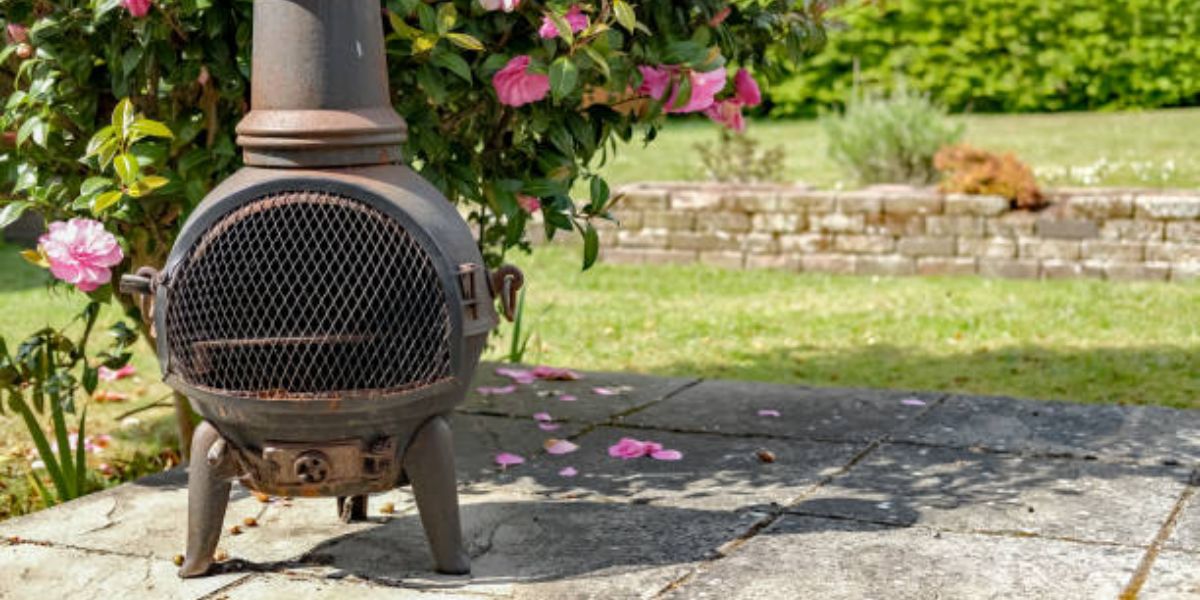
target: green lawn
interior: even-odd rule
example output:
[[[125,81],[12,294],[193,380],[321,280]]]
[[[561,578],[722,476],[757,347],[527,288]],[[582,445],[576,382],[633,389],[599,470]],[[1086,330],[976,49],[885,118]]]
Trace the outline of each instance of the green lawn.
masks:
[[[527,273],[528,319],[535,337],[525,361],[582,368],[832,386],[858,386],[979,393],[1085,402],[1144,404],[1200,409],[1200,284],[1124,283],[1089,281],[1016,281],[969,278],[876,278],[727,270],[705,267],[600,265],[586,273],[579,272],[577,250],[546,246],[530,257],[513,257]],[[499,357],[507,343],[497,343],[490,356]]]
[[[1165,187],[1200,187],[1200,122],[1200,109],[1175,109],[1171,110],[1119,113],[1073,113],[1018,115],[986,115],[955,117],[966,123],[965,142],[994,151],[1012,151],[1033,167],[1044,185],[1103,185]],[[704,179],[694,144],[715,142],[717,135],[716,125],[697,119],[672,121],[654,144],[647,148],[638,142],[625,146],[603,171],[614,184],[653,180]],[[765,146],[783,146],[787,152],[787,178],[824,187],[851,186],[827,156],[825,134],[815,121],[758,121],[750,123],[747,132]]]

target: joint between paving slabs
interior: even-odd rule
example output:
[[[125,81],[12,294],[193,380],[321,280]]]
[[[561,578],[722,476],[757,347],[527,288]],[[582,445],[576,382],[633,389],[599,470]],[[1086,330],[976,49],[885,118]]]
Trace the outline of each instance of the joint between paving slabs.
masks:
[[[1193,470],[1190,481],[1181,493],[1172,509],[1160,527],[1154,539],[1143,555],[1135,571],[1119,595],[1117,600],[1133,600],[1137,598],[1141,589],[1150,578],[1154,563],[1168,540],[1186,509],[1187,505],[1200,488],[1200,467]]]

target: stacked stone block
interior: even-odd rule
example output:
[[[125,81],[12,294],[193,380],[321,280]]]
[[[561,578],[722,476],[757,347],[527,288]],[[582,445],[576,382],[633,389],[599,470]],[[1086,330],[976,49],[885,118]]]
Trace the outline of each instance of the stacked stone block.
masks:
[[[1078,278],[1180,280],[1200,278],[1200,193],[1156,190],[1062,189],[1050,192],[1051,206],[1037,212],[1010,210],[1009,202],[1001,197],[937,193],[934,189],[884,185],[855,191],[816,190],[802,186],[690,183],[647,183],[625,187],[614,212],[622,225],[601,231],[606,260],[629,263],[701,263],[733,268],[767,268],[829,273],[875,275],[973,275],[1020,278]]]

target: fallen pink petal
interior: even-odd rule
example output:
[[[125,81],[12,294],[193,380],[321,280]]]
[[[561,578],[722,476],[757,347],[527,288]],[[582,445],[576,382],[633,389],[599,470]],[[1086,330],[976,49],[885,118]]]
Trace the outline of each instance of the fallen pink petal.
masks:
[[[552,367],[543,365],[535,367],[531,372],[534,377],[544,380],[563,381],[571,381],[578,380],[582,378],[580,374],[572,370],[565,368]]]
[[[925,406],[926,402],[917,398],[905,398],[901,400],[901,404],[908,406]]]
[[[115,370],[102,366],[98,367],[98,378],[103,381],[115,381],[132,376],[137,372],[133,365],[129,364]]]
[[[773,409],[762,409],[757,412],[757,415],[761,417],[770,417],[777,418],[781,417],[780,411]]]
[[[480,387],[476,389],[478,393],[485,396],[498,395],[504,395],[513,393],[517,389],[515,385],[507,385],[509,386],[495,387]]]
[[[578,398],[574,395],[568,394],[562,394],[558,396],[558,400],[566,402],[572,402],[577,401]]]
[[[549,454],[558,455],[568,454],[578,450],[579,446],[567,440],[564,440],[551,438],[544,443],[544,447]]]
[[[593,388],[593,392],[598,395],[603,396],[613,396],[621,394],[619,391],[613,388],[603,387],[597,387]]]
[[[521,464],[525,462],[524,458],[518,455],[511,453],[503,452],[495,455],[495,463],[503,468],[507,468],[507,467]]]
[[[578,473],[577,469],[573,467],[569,466],[560,470],[557,474],[563,477],[575,477]]]
[[[543,431],[553,431],[557,430],[561,428],[560,424],[545,422],[540,422],[536,425]]]
[[[662,461],[677,461],[682,459],[683,455],[680,451],[672,449],[664,449],[655,451],[650,454],[651,458]]]
[[[538,412],[531,416],[536,420],[542,422],[548,422],[554,420],[548,412]]]
[[[495,370],[496,375],[507,377],[517,384],[529,384],[537,379],[529,370],[513,368],[502,367]]]

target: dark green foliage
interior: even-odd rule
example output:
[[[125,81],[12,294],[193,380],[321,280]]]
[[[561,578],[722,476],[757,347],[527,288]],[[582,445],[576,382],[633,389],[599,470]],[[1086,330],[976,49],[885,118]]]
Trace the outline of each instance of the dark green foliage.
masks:
[[[899,74],[916,90],[930,93],[935,100],[954,111],[1019,112],[1171,107],[1200,105],[1200,0],[896,0],[847,10],[840,16],[844,29],[830,31],[828,47],[808,63],[801,74],[768,92],[777,116],[815,115],[820,107],[845,102],[853,88],[856,69],[863,85],[891,85]]]

